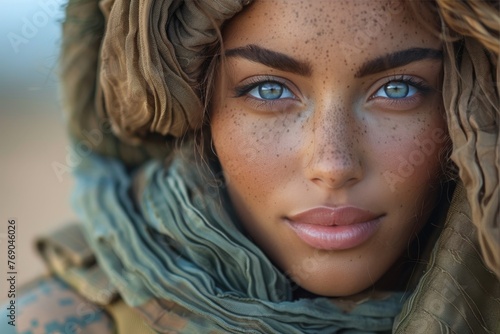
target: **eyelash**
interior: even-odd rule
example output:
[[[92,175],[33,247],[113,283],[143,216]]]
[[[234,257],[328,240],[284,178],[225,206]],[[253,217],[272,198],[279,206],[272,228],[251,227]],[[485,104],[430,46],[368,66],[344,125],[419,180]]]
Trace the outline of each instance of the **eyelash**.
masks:
[[[276,83],[282,86],[289,91],[294,95],[295,95],[283,79],[278,77],[264,76],[262,77],[253,77],[248,79],[246,83],[242,85],[235,88],[235,97],[241,97],[246,95],[252,90],[256,88],[261,85],[268,83]],[[272,101],[270,100],[266,100],[262,99],[265,101]]]
[[[377,86],[378,87],[374,93],[369,96],[368,101],[384,100],[382,101],[389,104],[389,107],[397,108],[398,107],[409,107],[420,99],[426,96],[430,93],[434,91],[434,89],[422,80],[417,78],[405,75],[399,75],[401,76],[396,76],[385,78],[382,84]],[[375,95],[386,87],[390,83],[403,83],[407,85],[416,89],[415,94],[409,97],[395,98],[376,96]]]
[[[256,111],[271,112],[283,112],[290,111],[290,109],[297,105],[298,100],[296,92],[296,88],[292,89],[289,87],[294,86],[287,80],[279,77],[271,76],[267,76],[258,76],[249,78],[241,85],[234,88],[234,97],[236,98],[243,97],[248,104]],[[275,99],[268,99],[260,98],[250,95],[251,91],[265,84],[271,84],[273,83],[278,84],[292,96],[281,97],[281,96]]]

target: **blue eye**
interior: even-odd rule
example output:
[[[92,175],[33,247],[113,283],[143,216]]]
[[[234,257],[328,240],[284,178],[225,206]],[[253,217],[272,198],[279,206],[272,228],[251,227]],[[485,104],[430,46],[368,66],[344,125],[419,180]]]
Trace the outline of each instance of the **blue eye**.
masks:
[[[404,81],[390,81],[378,90],[372,97],[382,97],[392,99],[400,99],[409,97],[413,96],[418,93],[418,89],[412,85]]]
[[[292,92],[284,85],[278,82],[272,81],[268,81],[259,84],[248,91],[248,94],[258,99],[265,100],[274,100],[282,98],[293,98],[294,96]]]

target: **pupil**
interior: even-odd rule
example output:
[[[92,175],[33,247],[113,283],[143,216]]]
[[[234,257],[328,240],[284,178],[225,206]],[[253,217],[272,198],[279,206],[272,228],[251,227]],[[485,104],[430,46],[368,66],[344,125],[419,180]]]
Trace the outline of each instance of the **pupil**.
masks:
[[[403,82],[391,82],[387,84],[386,84],[384,88],[384,90],[387,96],[391,98],[403,98],[407,96],[409,91],[409,89],[408,84],[407,84]]]
[[[274,83],[265,83],[259,87],[259,93],[262,98],[271,100],[280,98],[283,92],[283,88],[280,84]]]

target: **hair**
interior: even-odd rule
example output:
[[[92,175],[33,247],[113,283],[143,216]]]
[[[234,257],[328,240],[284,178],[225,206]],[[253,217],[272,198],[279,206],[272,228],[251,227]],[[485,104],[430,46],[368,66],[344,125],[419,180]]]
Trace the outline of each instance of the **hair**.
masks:
[[[204,61],[202,65],[202,69],[196,81],[198,86],[196,88],[203,107],[203,123],[201,127],[195,131],[192,138],[194,146],[193,150],[196,166],[200,175],[205,178],[205,185],[216,190],[222,184],[224,184],[220,166],[216,157],[216,153],[212,145],[210,123],[210,112],[212,109],[214,96],[216,95],[217,77],[224,77],[220,74],[224,69],[225,60],[224,53],[224,45],[222,35],[222,27],[220,28],[212,17],[206,13],[207,17],[211,19],[213,28],[218,37],[216,42],[206,47],[203,53]],[[178,143],[179,152],[182,154],[182,143]]]
[[[484,47],[484,51],[490,54],[490,60],[495,69],[498,65],[500,52],[500,1],[496,0],[484,0],[480,1],[476,0],[463,1],[453,0],[433,0],[431,1],[408,1],[409,7],[415,17],[422,22],[426,21],[424,15],[431,13],[436,14],[438,19],[438,24],[429,28],[433,33],[444,41],[453,43],[455,52],[451,57],[455,57],[455,60],[459,65],[461,61],[464,39],[466,37],[471,38],[477,41]],[[450,144],[445,146],[447,151],[442,157],[446,156],[448,161],[443,161],[443,173],[446,180],[458,179],[458,167],[448,158],[451,156],[452,144],[450,139]]]
[[[217,29],[220,40],[218,44],[209,47],[206,53],[208,56],[203,66],[200,77],[198,79],[199,86],[198,88],[199,94],[203,107],[203,126],[195,132],[195,144],[197,147],[199,152],[203,154],[206,153],[207,145],[210,149],[209,140],[211,138],[210,127],[210,111],[212,107],[216,89],[216,77],[219,75],[224,63],[224,51],[221,33],[219,29]]]
[[[438,15],[441,20],[440,25],[431,28],[435,34],[439,36],[446,41],[459,41],[465,37],[471,37],[479,42],[489,51],[498,56],[500,53],[500,2],[497,0],[472,0],[466,1],[460,0],[432,0],[430,1],[408,1],[409,8],[420,21],[425,21],[423,15],[430,13],[434,13]],[[448,32],[442,31],[447,28]]]
[[[197,90],[203,107],[203,124],[199,129],[195,131],[194,138],[195,149],[198,154],[194,155],[199,158],[200,162],[204,164],[208,164],[207,159],[218,161],[214,158],[216,154],[213,147],[211,139],[210,120],[210,114],[215,102],[221,102],[213,100],[216,95],[217,83],[221,85],[225,84],[215,79],[217,78],[224,79],[225,63],[225,51],[222,33],[224,25],[220,28],[212,18],[212,25],[218,37],[218,41],[205,49],[204,54],[205,60],[197,80],[198,84]],[[221,167],[217,165],[217,170]]]
[[[473,38],[480,42],[486,49],[497,55],[500,55],[500,2],[496,0],[482,1],[467,1],[445,0],[436,0],[441,16],[449,28],[455,32],[463,36],[468,36]]]

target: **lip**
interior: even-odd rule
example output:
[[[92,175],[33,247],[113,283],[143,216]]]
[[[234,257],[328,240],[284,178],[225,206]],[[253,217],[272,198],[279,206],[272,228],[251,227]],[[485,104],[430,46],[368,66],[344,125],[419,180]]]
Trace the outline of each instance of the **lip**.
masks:
[[[343,207],[316,207],[285,218],[286,223],[291,227],[300,239],[314,248],[326,250],[342,250],[354,248],[364,243],[374,235],[380,225],[383,214],[376,214],[370,211],[351,206],[345,206]]]

